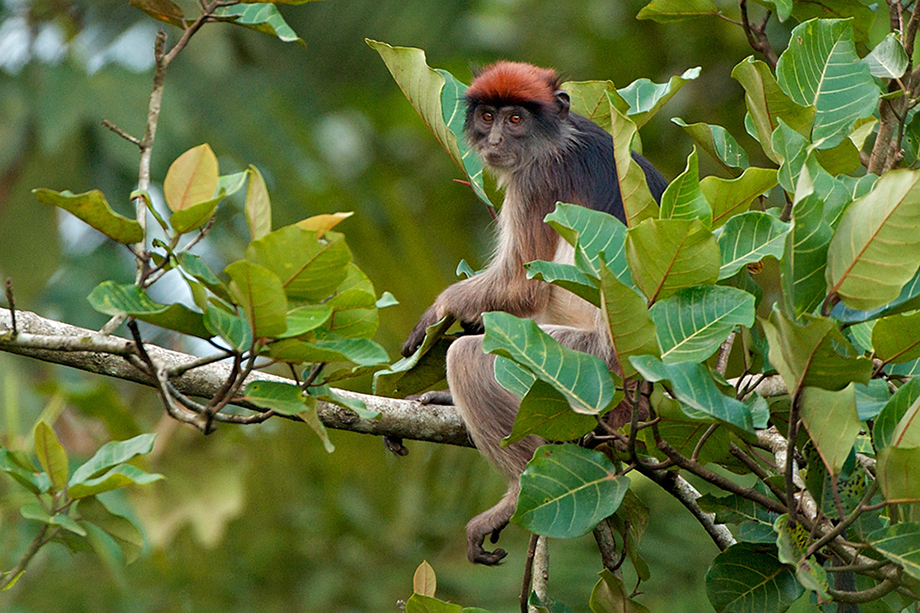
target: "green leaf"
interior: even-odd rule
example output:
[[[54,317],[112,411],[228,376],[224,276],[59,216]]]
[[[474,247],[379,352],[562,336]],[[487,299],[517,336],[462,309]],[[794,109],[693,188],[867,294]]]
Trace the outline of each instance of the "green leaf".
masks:
[[[317,303],[329,297],[348,276],[348,266],[352,259],[352,255],[344,240],[344,236],[336,232],[325,232],[322,238],[317,238],[317,232],[291,225],[272,232],[259,239],[252,241],[246,251],[246,259],[271,271],[279,278],[288,297],[295,300]]]
[[[214,215],[219,204],[221,198],[215,198],[207,201],[194,204],[184,209],[174,212],[169,219],[169,223],[176,232],[181,233],[190,232],[199,228],[206,224]]]
[[[904,75],[909,64],[909,59],[899,39],[898,34],[891,32],[861,61],[867,65],[872,76],[880,78],[897,79]]]
[[[879,451],[877,458],[877,467],[878,479],[886,501],[891,503],[920,501],[920,447],[898,447],[890,446]]]
[[[879,307],[897,298],[903,286],[914,277],[920,266],[920,234],[916,230],[920,223],[920,172],[907,170],[894,170],[882,176],[869,193],[855,201],[846,209],[828,248],[827,280],[829,293],[836,293],[847,307],[864,310]]]
[[[44,480],[39,477],[45,473],[36,474],[35,469],[28,463],[21,462],[16,458],[17,452],[15,452],[0,448],[0,471],[4,472],[24,487],[34,494],[42,493],[47,490],[50,483],[46,476]]]
[[[371,411],[367,409],[366,403],[358,398],[353,398],[342,394],[327,385],[309,387],[307,391],[310,396],[319,400],[335,404],[348,410],[354,413],[361,419],[376,419],[380,417],[380,411]]]
[[[206,339],[211,338],[212,334],[204,324],[203,315],[191,310],[182,304],[162,305],[151,300],[144,290],[134,285],[119,285],[110,280],[100,283],[86,298],[95,310],[108,315],[126,315],[145,322],[182,333]]]
[[[645,219],[658,217],[658,205],[649,191],[645,174],[632,157],[633,144],[637,137],[638,126],[617,106],[623,99],[608,92],[607,96],[611,115],[611,133],[614,145],[614,157],[627,225],[632,228]]]
[[[334,333],[318,330],[317,338],[308,342],[300,340],[288,339],[272,343],[269,347],[269,353],[271,357],[277,360],[300,363],[305,362],[332,362],[349,361],[361,366],[371,366],[388,363],[389,358],[385,349],[377,343],[369,339],[363,338],[346,338]]]
[[[245,317],[234,313],[229,313],[223,309],[209,304],[204,312],[204,324],[213,335],[219,336],[229,344],[231,348],[241,353],[247,351],[251,348],[253,339],[251,327]]]
[[[635,18],[642,20],[647,19],[662,23],[706,16],[717,15],[721,12],[716,4],[710,0],[652,0],[649,4],[642,8]]]
[[[256,240],[265,236],[271,231],[271,206],[266,184],[259,170],[251,164],[248,169],[249,179],[244,207],[245,215],[250,232],[251,240]]]
[[[598,81],[566,82],[561,85],[561,89],[570,95],[570,111],[590,119],[606,130],[610,131],[612,121],[609,100],[612,98],[619,109],[625,113],[629,108],[629,104],[620,97],[613,82],[608,80]]]
[[[805,556],[810,534],[803,524],[790,522],[788,515],[784,514],[778,517],[773,527],[778,535],[778,560],[795,568],[796,577],[800,584],[808,590],[816,592],[819,598],[823,600],[829,600],[830,596],[827,591],[829,587],[827,573],[817,560]]]
[[[41,203],[61,208],[71,213],[95,229],[116,241],[125,244],[138,243],[144,239],[144,231],[138,222],[123,216],[113,211],[107,202],[102,192],[98,190],[94,190],[76,195],[68,191],[58,192],[40,187],[31,191]]]
[[[208,144],[202,144],[183,153],[170,165],[163,183],[164,198],[171,211],[176,212],[213,200],[218,185],[219,173],[217,159]]]
[[[129,464],[123,464],[114,467],[99,477],[83,479],[75,483],[68,488],[68,495],[74,499],[84,498],[130,485],[137,484],[141,485],[151,483],[163,479],[163,475],[147,473],[141,469]]]
[[[419,594],[413,594],[406,602],[406,613],[461,613],[465,610],[459,605],[444,602],[432,597]]]
[[[605,363],[595,356],[566,348],[538,327],[536,323],[528,319],[520,319],[504,312],[483,313],[485,332],[483,343],[483,351],[512,359],[529,370],[540,379],[549,383],[567,399],[573,410],[579,413],[594,415],[605,411],[618,397],[614,381]]]
[[[596,306],[600,304],[598,289],[593,281],[577,267],[573,265],[538,260],[525,264],[528,279],[535,279],[547,282],[567,290]]]
[[[502,442],[502,446],[516,442],[531,434],[535,434],[549,441],[569,441],[574,440],[593,430],[598,425],[595,417],[578,413],[572,411],[566,398],[551,385],[541,380],[536,380],[522,398],[519,411],[515,419],[511,433]]]
[[[230,291],[242,309],[256,338],[273,337],[284,333],[287,328],[286,314],[288,310],[288,304],[281,281],[271,270],[246,260],[240,260],[227,266],[225,271],[231,278]]]
[[[751,327],[754,322],[755,314],[754,295],[732,287],[703,285],[684,289],[665,300],[658,302],[649,309],[649,315],[655,326],[658,344],[661,350],[661,360],[665,363],[686,362],[702,362],[712,355],[727,338],[736,326]]]
[[[40,503],[28,503],[20,507],[20,513],[24,518],[39,521],[54,526],[60,527],[81,536],[86,536],[86,530],[72,518],[65,513],[58,513],[51,516]]]
[[[715,557],[706,575],[706,592],[712,605],[717,613],[729,612],[742,613],[749,611],[784,611],[805,592],[796,580],[793,569],[779,561],[775,547],[738,542]]]
[[[743,403],[722,393],[716,386],[707,368],[701,364],[694,362],[681,362],[667,365],[652,356],[633,356],[629,360],[644,379],[655,382],[669,379],[674,397],[681,402],[681,409],[687,417],[697,420],[717,420],[733,425],[746,432],[754,432],[753,418],[750,408]]]
[[[335,448],[328,435],[326,428],[319,418],[317,410],[317,404],[316,399],[310,396],[303,397],[307,409],[297,415],[317,434],[320,439],[326,452],[330,453],[334,452]]]
[[[800,133],[809,133],[815,116],[815,110],[795,103],[785,94],[778,84],[769,66],[761,61],[749,57],[737,65],[733,70],[731,76],[739,82],[745,90],[745,98],[751,123],[755,131],[752,135],[756,137],[768,157],[776,163],[781,161],[772,148],[772,135],[780,119]]]
[[[700,189],[712,208],[712,230],[725,224],[731,217],[748,209],[754,199],[766,193],[777,184],[777,170],[752,167],[744,170],[740,177],[733,179],[724,179],[713,176],[707,176],[700,181]]]
[[[444,79],[445,84],[441,94],[441,104],[444,122],[455,138],[457,149],[461,157],[462,167],[474,192],[483,202],[492,207],[492,203],[485,191],[483,183],[483,163],[480,157],[468,144],[465,132],[465,125],[467,105],[464,97],[467,87],[446,70],[436,70]]]
[[[69,473],[67,453],[58,440],[50,426],[43,421],[38,421],[33,431],[33,437],[35,452],[43,469],[48,476],[55,492],[61,492],[65,490]]]
[[[785,0],[792,10],[791,14],[797,23],[802,23],[814,18],[834,19],[849,18],[852,23],[856,42],[868,43],[876,16],[877,12],[859,0],[814,0],[807,2],[794,2],[790,0]]]
[[[545,217],[545,221],[551,226],[570,244],[575,248],[575,265],[585,274],[596,279],[600,278],[601,253],[605,264],[621,283],[633,287],[626,259],[625,248],[626,229],[622,222],[612,215],[573,204],[557,203],[554,211]]]
[[[840,391],[830,391],[813,387],[806,387],[802,392],[800,410],[801,417],[810,437],[829,472],[834,475],[840,475],[845,462],[863,425],[857,416],[855,393],[855,387],[852,383]]]
[[[651,302],[668,297],[681,289],[701,284],[714,283],[718,275],[720,260],[718,243],[710,231],[698,220],[660,220],[650,219],[629,230],[626,241],[626,254],[633,280]]]
[[[528,392],[537,380],[535,376],[526,369],[510,359],[499,356],[495,356],[493,368],[494,374],[497,382],[503,387],[519,398],[523,398]]]
[[[280,382],[266,381],[259,381],[249,382],[242,391],[242,400],[249,402],[263,409],[269,409],[284,415],[297,415],[306,410],[306,407],[302,390],[297,385]]]
[[[716,523],[725,524],[729,523],[738,525],[737,538],[741,541],[756,543],[773,543],[777,540],[772,526],[778,514],[766,510],[762,507],[750,500],[738,495],[722,496],[718,497],[711,494],[706,494],[697,500],[700,509],[708,513],[714,513]],[[768,489],[762,484],[756,484],[755,489],[764,493]]]
[[[698,158],[695,146],[688,157],[686,170],[676,177],[668,186],[662,195],[660,206],[660,219],[700,219],[706,227],[710,227],[712,220],[712,209],[701,191],[698,167]]]
[[[89,522],[101,529],[113,539],[121,549],[126,563],[131,563],[139,557],[144,545],[143,535],[134,523],[129,519],[111,511],[96,497],[82,499],[79,503],[78,510],[83,522]]]
[[[200,282],[218,297],[229,303],[232,301],[228,288],[210,269],[199,256],[185,252],[176,254],[176,258],[179,264],[180,271],[186,275]]]
[[[920,523],[912,522],[902,522],[871,534],[867,540],[874,550],[879,552],[887,559],[902,567],[906,573],[916,580],[920,580]]]
[[[628,358],[633,355],[649,355],[660,356],[659,347],[656,338],[656,329],[645,302],[639,294],[619,281],[614,273],[607,269],[601,259],[601,309],[604,314],[610,339],[618,362],[622,368],[624,377],[632,377],[636,372]]]
[[[149,453],[153,448],[155,434],[142,434],[124,441],[111,441],[101,446],[92,457],[73,472],[69,482],[70,488],[74,485],[99,476],[112,467],[128,461],[136,456]]]
[[[601,578],[592,590],[589,602],[591,611],[595,613],[649,613],[648,609],[629,598],[629,593],[621,580],[612,574],[610,570],[604,569],[600,574]]]
[[[254,3],[252,4],[242,4],[218,7],[212,14],[215,19],[228,22],[258,31],[275,37],[284,42],[295,42],[306,48],[305,43],[290,27],[273,3]],[[292,4],[301,2],[287,2]]]
[[[875,351],[877,357],[887,363],[901,363],[920,358],[920,313],[915,313],[908,315],[895,315],[880,319],[875,324],[872,331],[872,347]]]
[[[920,379],[914,378],[901,387],[888,401],[874,421],[872,435],[874,445],[878,450],[893,444],[895,431],[902,419],[909,412],[913,415],[917,415],[920,405],[917,401],[920,396]]]
[[[460,83],[451,81],[453,95],[459,99],[452,105],[442,109],[447,82],[444,71],[435,71],[427,65],[424,50],[408,47],[397,47],[369,39],[365,39],[367,44],[381,56],[391,74],[407,98],[457,165],[466,172],[473,185],[480,184],[474,190],[481,199],[486,195],[481,189],[481,174],[475,170],[475,162],[470,158],[472,177],[468,172],[465,158],[466,144],[450,128],[445,118],[448,108],[452,118],[459,107]],[[451,124],[456,129],[458,125],[451,120]],[[484,201],[492,207],[491,203],[486,197]]]
[[[666,84],[656,84],[645,78],[639,79],[617,92],[629,105],[629,110],[627,114],[639,129],[648,122],[658,111],[669,100],[689,81],[697,78],[702,70],[699,66],[687,70],[679,76],[673,76]],[[698,2],[705,2],[705,0],[694,0]]]
[[[333,308],[328,304],[308,305],[295,308],[287,313],[287,329],[285,333],[279,336],[279,338],[291,338],[304,335],[318,328],[327,322],[333,313]]]
[[[442,337],[454,322],[453,318],[445,317],[426,329],[426,335],[421,345],[413,355],[402,359],[391,365],[389,369],[378,371],[374,376],[373,393],[378,396],[402,398],[408,395],[423,391],[443,380],[445,376],[446,353],[450,342]]]
[[[804,106],[815,106],[816,114],[811,140],[823,148],[835,146],[847,137],[851,128],[858,119],[869,117],[876,109],[880,92],[871,75],[867,65],[859,61],[854,44],[852,22],[847,20],[817,19],[800,24],[793,30],[789,46],[778,60],[776,69],[778,84],[794,103]]]
[[[782,222],[773,215],[757,211],[751,211],[733,217],[728,221],[718,239],[721,255],[720,280],[731,277],[747,264],[758,262],[767,257],[782,258],[785,247],[786,237],[792,228],[792,224]]]
[[[795,398],[804,387],[817,387],[832,391],[841,390],[852,382],[867,383],[872,373],[872,361],[864,357],[848,357],[839,353],[844,350],[851,356],[856,356],[852,346],[844,339],[830,319],[805,316],[805,326],[798,325],[775,307],[769,321],[761,319],[769,346],[769,360],[781,375],[790,394]]]
[[[580,536],[593,529],[598,522],[611,515],[618,509],[629,487],[629,478],[616,476],[617,469],[602,453],[573,445],[555,445],[539,447],[521,477],[521,489],[516,510],[511,520],[533,533],[555,538],[570,538]]]
[[[826,282],[824,278],[826,263],[827,247],[833,232],[830,226],[823,218],[824,202],[819,195],[812,193],[795,201],[792,211],[792,226],[786,237],[786,244],[780,268],[784,299],[788,310],[797,316],[814,311],[826,296]]]
[[[686,124],[681,118],[675,117],[670,120],[682,128],[702,150],[706,152],[728,172],[735,177],[741,174],[741,169],[747,168],[749,164],[747,153],[738,143],[734,137],[722,126],[702,123]]]

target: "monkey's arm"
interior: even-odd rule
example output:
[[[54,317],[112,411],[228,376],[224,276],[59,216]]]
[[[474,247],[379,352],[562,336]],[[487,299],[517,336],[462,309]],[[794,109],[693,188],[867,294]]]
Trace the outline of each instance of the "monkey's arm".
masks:
[[[401,351],[402,355],[407,357],[413,354],[422,343],[427,328],[447,316],[459,321],[467,332],[478,333],[482,332],[482,313],[494,311],[504,311],[520,317],[529,317],[544,309],[549,297],[550,286],[540,281],[527,279],[523,270],[510,272],[506,269],[493,266],[477,275],[454,284],[445,289],[421,317],[408,337]]]

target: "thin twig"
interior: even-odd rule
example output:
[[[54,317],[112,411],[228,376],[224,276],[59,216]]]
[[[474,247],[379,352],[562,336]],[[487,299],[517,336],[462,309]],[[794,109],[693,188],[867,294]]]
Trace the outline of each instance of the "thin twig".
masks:
[[[141,141],[126,132],[111,122],[105,119],[101,119],[101,124],[111,131],[124,139],[140,148],[142,145]]]
[[[531,534],[527,553],[525,559],[525,563],[521,591],[519,598],[520,609],[521,613],[528,613],[528,602],[532,587],[533,571],[533,567],[537,544],[539,537],[537,534]]]

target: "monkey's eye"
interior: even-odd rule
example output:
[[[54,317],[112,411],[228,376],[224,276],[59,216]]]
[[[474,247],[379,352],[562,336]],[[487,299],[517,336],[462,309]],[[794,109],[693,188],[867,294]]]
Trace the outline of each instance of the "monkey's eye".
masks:
[[[492,112],[488,111],[484,111],[482,114],[482,119],[486,122],[492,122],[494,118],[494,114]]]
[[[522,116],[519,114],[514,114],[509,117],[509,121],[513,124],[520,124],[522,120]]]

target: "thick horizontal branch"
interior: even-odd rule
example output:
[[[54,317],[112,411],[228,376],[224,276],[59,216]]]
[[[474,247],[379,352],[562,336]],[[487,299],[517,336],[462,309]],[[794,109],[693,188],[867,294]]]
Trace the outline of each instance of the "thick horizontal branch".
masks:
[[[124,356],[136,354],[134,341],[119,337],[102,335],[97,332],[41,317],[30,312],[16,310],[16,335],[13,334],[10,309],[0,308],[0,350],[82,370],[155,387],[156,379],[132,365]],[[336,389],[341,396],[363,400],[369,410],[381,413],[379,419],[360,419],[353,413],[336,405],[322,401],[318,403],[318,417],[327,427],[355,432],[471,447],[465,427],[455,409],[450,406],[421,405],[417,402],[372,396]],[[228,363],[218,362],[198,367],[172,379],[172,384],[185,395],[211,398],[227,380],[231,367]],[[157,363],[170,370],[198,361],[198,357],[144,343],[146,350]],[[255,373],[246,381],[259,380],[290,382],[292,380],[264,373]],[[242,407],[255,410],[261,410],[245,403],[236,403]]]

